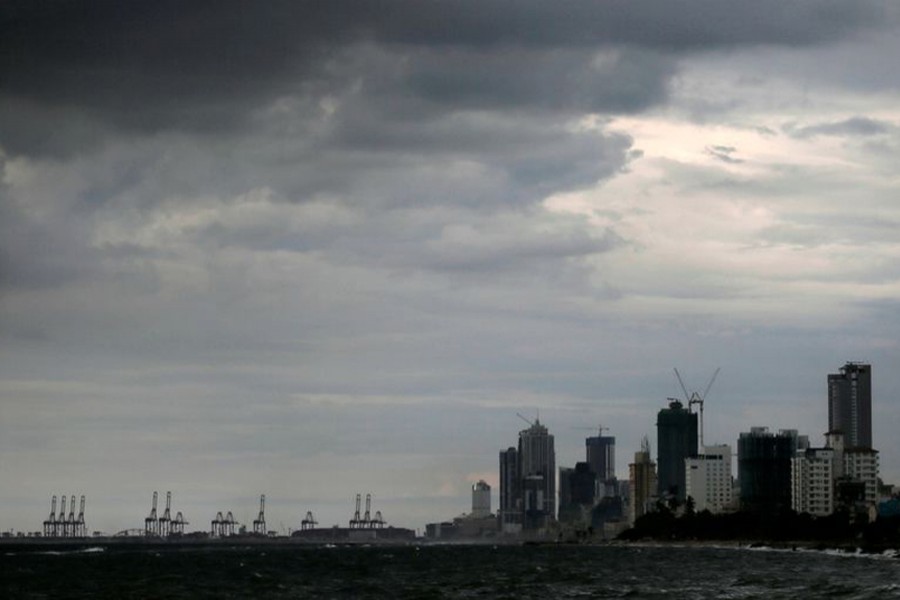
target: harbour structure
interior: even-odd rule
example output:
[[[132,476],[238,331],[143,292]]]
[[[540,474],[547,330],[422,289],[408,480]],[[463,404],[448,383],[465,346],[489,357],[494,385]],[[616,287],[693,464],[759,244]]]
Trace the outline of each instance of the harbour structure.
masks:
[[[634,462],[629,464],[629,519],[631,523],[652,510],[656,496],[657,484],[656,463],[652,461],[649,439],[644,435],[641,445],[641,450],[635,453]]]
[[[165,538],[178,535],[183,535],[185,527],[188,523],[184,518],[182,512],[179,510],[173,519],[172,514],[172,492],[167,490],[166,497],[166,504],[162,516],[158,516],[158,492],[154,490],[152,498],[151,509],[148,515],[144,520],[143,536],[148,537],[160,537]]]
[[[236,528],[238,524],[235,520],[231,511],[229,511],[223,516],[222,511],[218,511],[211,522],[211,537],[233,537],[236,533]]]
[[[78,515],[75,514],[76,496],[71,496],[69,514],[66,513],[66,495],[61,495],[59,510],[57,514],[57,495],[51,497],[51,510],[49,516],[43,523],[42,536],[52,538],[86,538],[87,532],[85,521],[85,495],[80,496],[80,506]]]
[[[701,453],[696,456],[685,459],[686,483],[686,497],[691,499],[697,512],[708,510],[710,513],[717,514],[732,510],[733,504],[732,451],[729,445],[703,446]]]
[[[848,448],[872,449],[872,409],[871,364],[856,362],[847,362],[838,372],[827,376],[828,394],[828,427],[830,432],[840,432],[844,434],[845,443]]]
[[[678,399],[670,398],[668,407],[660,410],[657,417],[657,475],[657,494],[662,499],[675,499],[679,504],[684,502],[686,496],[685,459],[696,456],[698,444],[698,423],[697,414],[690,412]]]
[[[380,511],[376,511],[374,518],[371,513],[371,507],[372,497],[371,493],[367,493],[365,501],[365,511],[363,515],[360,514],[361,506],[361,494],[356,494],[355,511],[353,516],[349,522],[349,529],[372,529],[384,527],[384,520]]]
[[[380,510],[376,510],[372,516],[371,511],[372,493],[367,493],[364,514],[361,505],[362,498],[361,494],[356,494],[354,515],[350,520],[348,527],[317,527],[318,523],[309,511],[301,524],[301,528],[292,532],[291,537],[316,542],[347,542],[410,541],[415,539],[415,531],[408,529],[389,526],[384,519]]]
[[[301,522],[301,530],[304,531],[314,529],[318,524],[318,522],[313,515],[312,511],[307,511],[306,515]]]
[[[257,518],[253,522],[253,533],[256,535],[266,535],[267,533],[265,514],[265,494],[260,495],[260,509]]]

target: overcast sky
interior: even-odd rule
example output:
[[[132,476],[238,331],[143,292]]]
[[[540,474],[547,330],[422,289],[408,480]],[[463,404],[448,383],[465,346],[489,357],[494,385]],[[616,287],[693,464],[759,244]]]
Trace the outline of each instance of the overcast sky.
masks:
[[[827,426],[826,376],[851,359],[873,363],[874,440],[885,480],[900,484],[900,448],[892,441],[900,426],[900,70],[900,15],[894,1],[581,1],[411,0],[299,2],[7,1],[0,13],[0,529],[38,530],[54,494],[86,494],[88,527],[109,532],[143,525],[153,491],[170,491],[194,529],[206,529],[218,509],[252,522],[260,493],[267,493],[270,528],[296,528],[308,509],[326,526],[351,519],[355,493],[369,493],[390,524],[417,528],[470,510],[470,484],[483,477],[497,490],[498,454],[537,413],[555,436],[558,466],[584,459],[584,438],[601,423],[617,440],[617,472],[621,478],[645,434],[655,449],[655,416],[668,397],[683,395],[671,369],[678,366],[689,388],[702,390],[717,366],[722,369],[706,401],[706,442],[732,443],[753,425],[798,429],[819,446]]]

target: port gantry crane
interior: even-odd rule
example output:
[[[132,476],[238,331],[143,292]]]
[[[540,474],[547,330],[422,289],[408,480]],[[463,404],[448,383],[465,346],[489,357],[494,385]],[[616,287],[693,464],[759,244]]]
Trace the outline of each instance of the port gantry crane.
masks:
[[[171,532],[171,526],[172,522],[171,515],[171,500],[172,496],[171,491],[167,491],[166,502],[166,506],[163,514],[158,521],[158,532],[161,537],[167,537]]]
[[[86,537],[87,535],[85,522],[84,518],[85,504],[85,497],[83,494],[80,499],[80,504],[79,513],[75,522],[74,533],[74,537]]]
[[[257,519],[253,521],[253,533],[265,536],[267,534],[265,516],[265,496],[263,493],[260,497],[260,510]]]
[[[76,519],[75,512],[76,496],[72,495],[70,499],[70,509],[66,523],[66,533],[67,537],[76,537]]]
[[[722,367],[718,367],[714,372],[706,386],[702,395],[695,391],[689,394],[687,389],[680,374],[676,368],[673,369],[684,394],[685,399],[688,403],[688,411],[692,410],[693,405],[699,405],[699,443],[702,450],[704,443],[704,428],[703,421],[704,405],[705,399],[708,394]]]
[[[367,492],[366,496],[365,511],[362,522],[361,527],[364,528],[370,528],[372,523],[370,507],[371,509],[371,494]]]
[[[307,511],[305,518],[301,522],[301,530],[306,531],[304,530],[314,529],[318,523],[315,519],[313,515],[312,511]]]
[[[43,522],[43,533],[44,537],[56,537],[57,533],[56,528],[57,523],[56,518],[57,496],[53,494],[51,502],[51,511],[48,519]]]
[[[145,519],[144,536],[159,536],[160,532],[159,525],[159,520],[157,515],[158,493],[154,490],[152,500],[152,505],[150,514]]]
[[[355,502],[355,510],[353,518],[349,521],[349,525],[350,529],[357,529],[362,527],[362,522],[360,514],[361,502],[361,494],[357,494]]]

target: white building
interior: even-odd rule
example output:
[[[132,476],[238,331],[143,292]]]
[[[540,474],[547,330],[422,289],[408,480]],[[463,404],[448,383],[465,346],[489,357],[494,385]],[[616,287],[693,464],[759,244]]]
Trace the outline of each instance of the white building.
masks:
[[[835,450],[831,448],[812,448],[792,458],[792,490],[791,499],[792,509],[800,513],[807,513],[814,516],[829,516],[834,510]]]
[[[704,446],[700,455],[685,459],[686,483],[686,497],[693,498],[695,510],[699,512],[707,510],[714,514],[724,512],[730,509],[733,503],[732,458],[732,451],[729,445],[716,445],[714,446]]]
[[[873,505],[878,501],[878,472],[879,468],[878,454],[876,450],[865,448],[849,448],[844,451],[844,473],[846,477],[865,484],[865,495],[864,500],[866,504]]]

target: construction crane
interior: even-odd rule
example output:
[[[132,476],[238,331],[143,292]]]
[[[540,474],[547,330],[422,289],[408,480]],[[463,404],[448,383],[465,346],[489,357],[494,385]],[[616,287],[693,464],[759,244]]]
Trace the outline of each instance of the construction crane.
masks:
[[[573,429],[582,430],[589,430],[594,431],[594,430],[598,431],[598,436],[602,436],[604,431],[609,431],[611,428],[599,425],[595,427],[579,426],[573,427]]]
[[[703,419],[705,398],[716,379],[722,367],[718,367],[714,372],[701,395],[696,391],[689,393],[677,368],[673,369],[677,379],[684,393],[685,399],[688,403],[688,410],[692,410],[693,405],[699,405],[699,419],[700,423],[699,432],[699,440],[701,448],[704,446],[704,430]]]
[[[531,421],[520,413],[517,412],[516,415],[521,419],[533,427],[535,423],[539,421],[539,419],[534,422]]]
[[[260,507],[259,514],[257,519],[253,521],[253,531],[255,534],[266,535],[266,524],[264,512],[265,510],[265,496],[263,493],[260,497]]]

